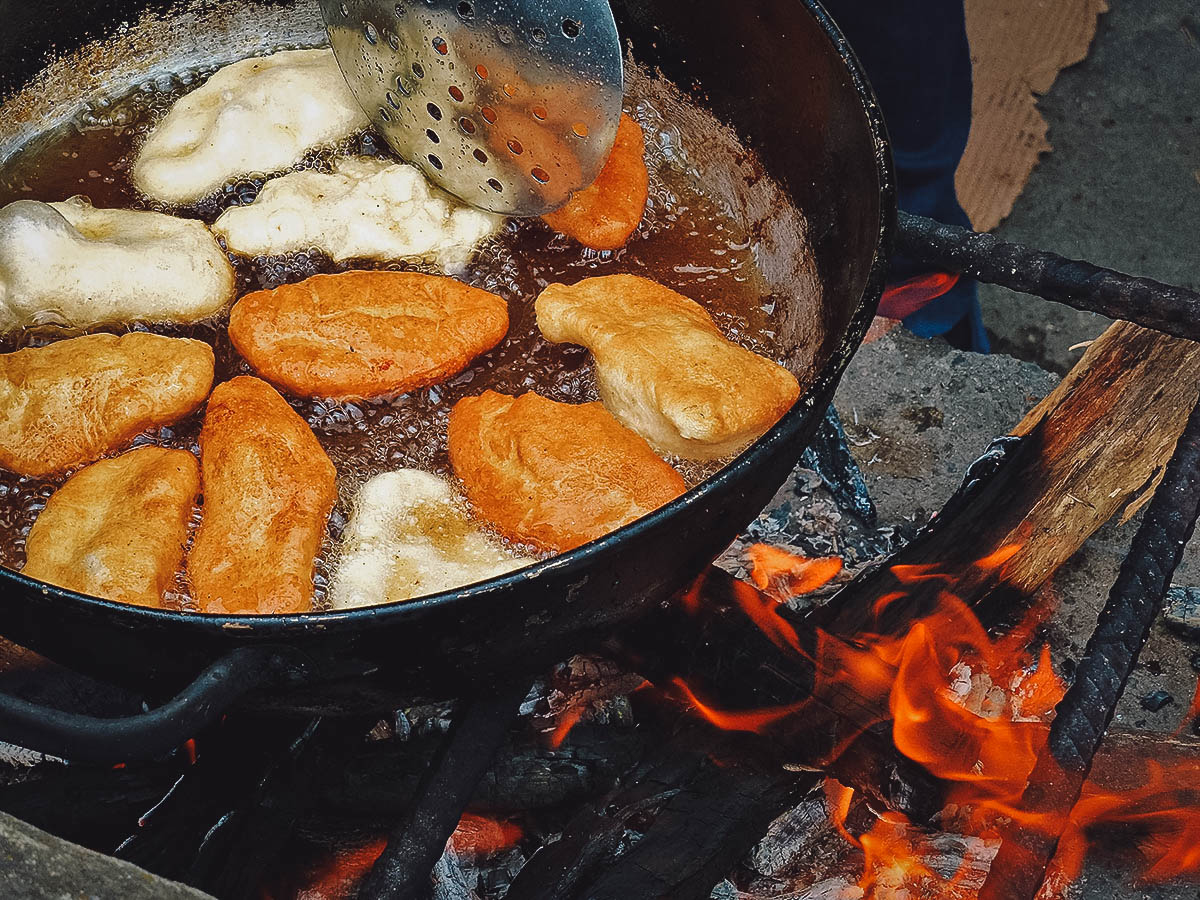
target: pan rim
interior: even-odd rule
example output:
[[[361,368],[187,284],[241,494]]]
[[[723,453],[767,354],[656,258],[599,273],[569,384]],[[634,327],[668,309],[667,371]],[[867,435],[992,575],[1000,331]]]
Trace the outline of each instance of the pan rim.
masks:
[[[285,640],[321,631],[345,633],[369,630],[383,624],[392,625],[453,605],[460,610],[552,576],[559,579],[584,574],[601,558],[707,501],[756,468],[782,444],[796,441],[813,407],[834,390],[866,334],[882,294],[896,229],[896,195],[890,147],[882,112],[862,66],[835,22],[818,0],[800,0],[841,59],[867,119],[868,132],[875,144],[875,164],[880,196],[877,242],[863,288],[837,347],[798,400],[773,427],[718,472],[661,508],[615,531],[572,550],[487,581],[418,598],[359,608],[279,615],[242,615],[175,611],[132,605],[93,597],[30,578],[13,569],[0,567],[0,583],[19,587],[19,597],[4,596],[3,601],[26,603],[38,595],[52,602],[76,602],[89,611],[109,618],[115,626],[138,627],[155,624],[165,627],[187,628],[197,635]]]

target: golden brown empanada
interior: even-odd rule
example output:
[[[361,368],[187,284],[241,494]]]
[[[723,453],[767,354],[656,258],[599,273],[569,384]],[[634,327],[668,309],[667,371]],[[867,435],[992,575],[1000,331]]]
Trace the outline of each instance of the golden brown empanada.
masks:
[[[317,275],[304,281],[246,295],[233,308],[228,329],[233,344],[262,377],[299,396],[344,399],[374,398],[397,395],[441,382],[463,371],[473,359],[499,344],[508,330],[507,304],[501,297],[450,278],[413,272],[355,271],[332,275]]]
[[[607,162],[592,185],[576,193],[565,206],[542,217],[554,230],[573,238],[586,247],[598,250],[616,250],[625,245],[642,220],[648,198],[649,178],[644,156],[645,142],[640,126],[627,115],[622,114],[614,144]]]
[[[172,424],[198,409],[211,388],[214,374],[214,351],[201,341],[140,333],[121,335],[93,334],[0,356],[0,465],[21,475],[44,476],[93,461],[125,446],[139,433],[148,428]]]
[[[189,521],[200,487],[199,464],[194,456],[186,451],[154,447],[144,447],[90,465],[73,475],[50,498],[28,535],[23,574],[67,589],[115,601],[154,607],[160,606],[165,592],[172,589],[184,552]]]
[[[243,375],[217,386],[209,401],[200,440],[204,513],[187,565],[194,596],[203,613],[276,614],[307,612],[311,609],[314,564],[336,496],[336,470],[307,424],[267,382]]]
[[[476,512],[506,538],[548,551],[563,552],[600,537],[653,511],[683,493],[686,485],[678,472],[654,454],[645,441],[619,424],[600,403],[562,404],[529,392],[517,398],[487,390],[482,396],[460,400],[452,410],[449,426],[449,452],[452,466]]]
[[[550,284],[536,300],[537,323],[544,336],[551,341],[585,345],[595,356],[598,389],[605,406],[623,424],[637,432],[659,451],[691,459],[718,459],[739,451],[766,432],[793,404],[801,393],[796,377],[785,368],[726,339],[700,304],[664,286],[635,275],[613,275],[586,279],[574,285]]]

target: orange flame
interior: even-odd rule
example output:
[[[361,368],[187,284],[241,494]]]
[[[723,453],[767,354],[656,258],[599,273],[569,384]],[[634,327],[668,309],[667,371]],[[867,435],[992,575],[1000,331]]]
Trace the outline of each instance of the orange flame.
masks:
[[[486,856],[514,847],[524,836],[523,830],[517,824],[503,820],[497,820],[466,812],[460,820],[451,839],[456,853]]]
[[[1028,653],[1032,635],[1050,611],[1043,602],[1003,638],[992,639],[971,610],[949,590],[955,578],[931,564],[892,567],[895,580],[913,589],[935,587],[938,602],[932,614],[911,623],[905,633],[856,635],[852,642],[824,633],[817,633],[815,698],[835,709],[846,690],[891,715],[894,746],[948,784],[947,809],[958,808],[955,824],[985,839],[997,838],[996,823],[1008,818],[1026,827],[1063,833],[1055,868],[1069,879],[1076,876],[1089,849],[1089,833],[1115,826],[1138,832],[1144,878],[1158,880],[1200,873],[1200,761],[1148,766],[1137,790],[1106,790],[1090,781],[1065,824],[1019,808],[1022,791],[1048,735],[1047,718],[1066,691],[1064,683],[1054,671],[1048,646]],[[836,826],[865,853],[866,862],[861,886],[870,892],[905,881],[936,882],[951,895],[966,890],[957,873],[947,880],[928,868],[912,843],[908,823],[896,813],[885,814],[867,834],[855,839],[844,828],[853,792],[839,785],[828,785],[829,807]],[[840,565],[794,557],[761,545],[752,549],[753,579],[761,588],[778,585],[781,578],[805,587],[836,575]],[[700,700],[685,684],[676,682],[677,689],[700,714],[720,728],[763,732],[800,711],[805,704],[737,712],[717,710]],[[802,653],[796,631],[777,611],[778,604],[748,588],[734,597],[741,608],[775,644],[790,652]],[[989,554],[977,563],[978,571],[996,575],[1022,548],[1014,543]],[[876,600],[876,613],[908,595],[899,590]],[[1188,718],[1200,710],[1200,689]]]
[[[720,710],[700,700],[682,679],[676,678],[671,682],[682,694],[688,703],[707,720],[722,730],[733,731],[743,731],[759,733],[767,726],[795,714],[803,708],[804,702],[782,706],[748,711],[728,711]]]
[[[1175,733],[1178,736],[1184,733],[1190,724],[1196,721],[1200,716],[1200,680],[1198,680],[1196,690],[1190,705]]]
[[[882,295],[879,307],[879,315],[894,319],[902,319],[916,312],[933,300],[945,294],[957,284],[960,278],[959,274],[936,272],[928,274],[916,276],[901,282],[888,285]]]
[[[333,852],[299,875],[286,877],[290,884],[266,886],[261,891],[262,900],[351,900],[358,895],[360,884],[370,872],[387,846],[387,838],[376,838],[363,845]],[[450,840],[455,852],[461,855],[487,856],[515,846],[523,836],[523,830],[515,824],[468,813],[462,816]]]
[[[264,888],[261,893],[263,900],[351,900],[356,894],[360,883],[370,871],[388,844],[386,838],[378,838],[364,845],[332,853],[300,876],[299,883]]]
[[[570,732],[584,715],[585,707],[579,703],[567,707],[560,716],[547,742],[551,749],[557,750],[562,746]]]
[[[746,555],[751,563],[751,578],[760,589],[767,590],[778,584],[791,596],[800,596],[819,589],[836,577],[843,569],[843,560],[837,557],[817,558],[800,557],[765,544],[755,544],[746,549]]]

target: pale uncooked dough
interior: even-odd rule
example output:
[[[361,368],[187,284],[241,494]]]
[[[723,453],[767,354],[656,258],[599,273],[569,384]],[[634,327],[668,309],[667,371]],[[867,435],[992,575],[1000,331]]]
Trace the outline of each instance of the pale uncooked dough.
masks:
[[[81,197],[59,202],[16,201],[0,209],[0,331],[41,324],[59,324],[83,327],[134,321],[191,322],[213,315],[232,299],[235,289],[234,269],[205,224],[149,211],[97,209]]]
[[[281,172],[299,163],[310,150],[330,146],[370,126],[368,120],[349,89],[330,49],[281,51],[267,56],[241,60],[217,71],[205,84],[178,100],[145,141],[131,173],[134,186],[151,197],[173,204],[194,203],[241,175]]]
[[[471,522],[451,487],[440,477],[417,470],[407,469],[378,475],[362,487],[346,530],[329,594],[333,608],[344,609],[406,600],[480,582],[532,563],[531,559],[513,556]]]
[[[463,205],[431,185],[417,168],[365,156],[340,159],[331,175],[308,170],[291,173],[268,182],[252,205],[228,209],[213,226],[233,252],[246,256],[275,255],[316,247],[338,261],[355,259],[388,260],[418,258],[436,262],[446,271],[460,270],[469,260],[476,245],[501,227],[502,217]]]

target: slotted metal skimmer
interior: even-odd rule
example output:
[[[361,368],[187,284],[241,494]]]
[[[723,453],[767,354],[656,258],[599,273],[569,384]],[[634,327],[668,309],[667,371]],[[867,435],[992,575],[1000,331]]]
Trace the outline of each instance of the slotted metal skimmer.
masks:
[[[615,23],[607,0],[404,0],[400,3],[377,0],[321,0],[320,4],[334,52],[353,93],[377,129],[400,157],[422,168],[431,180],[473,206],[509,215],[537,216],[562,206],[573,192],[592,183],[604,164],[616,135],[623,93],[622,55]]]

